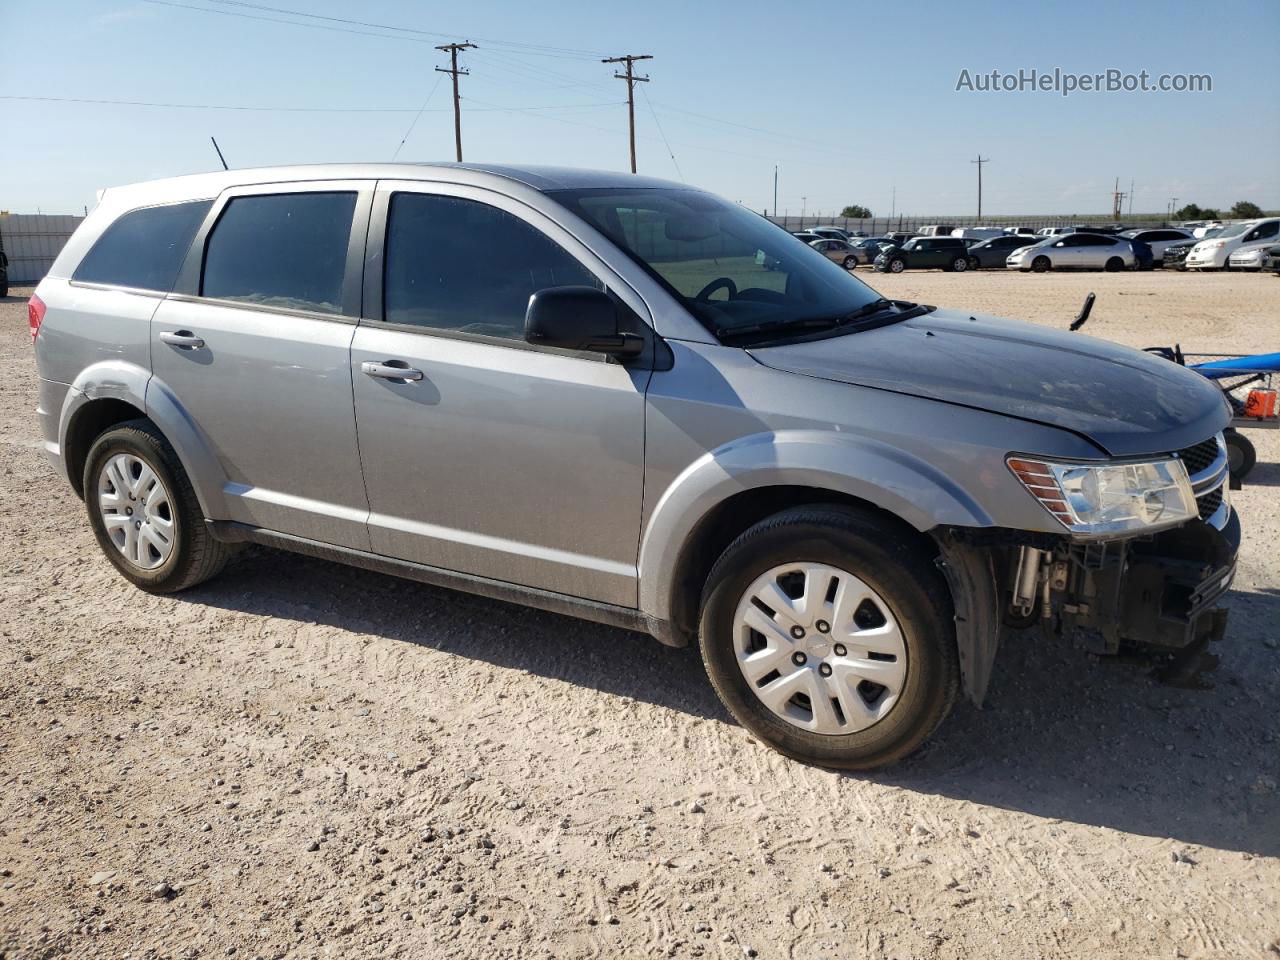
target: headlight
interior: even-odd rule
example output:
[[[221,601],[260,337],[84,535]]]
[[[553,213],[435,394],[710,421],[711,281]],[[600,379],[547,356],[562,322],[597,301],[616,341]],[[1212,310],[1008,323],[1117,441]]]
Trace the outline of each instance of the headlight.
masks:
[[[1072,533],[1088,536],[1152,531],[1181,523],[1198,515],[1198,507],[1182,460],[1172,459],[1149,462],[1103,464],[1055,463],[1014,456],[1007,459],[1008,466],[1034,497]]]
[[[1226,242],[1221,240],[1204,241],[1199,245],[1201,249],[1206,250],[1222,248]]]

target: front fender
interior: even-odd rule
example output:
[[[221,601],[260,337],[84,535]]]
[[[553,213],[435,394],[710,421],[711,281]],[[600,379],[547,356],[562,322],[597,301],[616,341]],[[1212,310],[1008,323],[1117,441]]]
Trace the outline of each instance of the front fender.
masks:
[[[681,551],[700,520],[728,498],[748,490],[774,486],[806,486],[856,497],[895,515],[922,532],[942,524],[977,527],[994,525],[991,517],[964,489],[930,464],[882,441],[821,431],[764,432],[736,440],[699,457],[672,481],[653,509],[643,533],[639,557],[641,611],[660,621],[673,620],[673,599]]]

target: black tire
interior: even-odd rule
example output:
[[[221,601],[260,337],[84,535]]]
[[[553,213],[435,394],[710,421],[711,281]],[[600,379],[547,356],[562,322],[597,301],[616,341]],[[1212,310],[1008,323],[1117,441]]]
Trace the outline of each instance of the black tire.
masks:
[[[858,266],[858,259],[854,256],[847,256],[843,261],[842,265],[847,270],[853,270]]]
[[[979,259],[975,257],[969,258],[969,270],[977,270],[981,269],[981,263]]]
[[[1031,270],[1037,273],[1041,273],[1049,271],[1051,267],[1049,258],[1045,256],[1038,256],[1033,259],[1031,266]]]
[[[886,266],[887,271],[893,273],[901,273],[906,267],[905,259],[895,258],[890,260]]]
[[[5,280],[0,280],[0,299],[9,297],[9,285],[7,279]]]
[[[128,581],[148,592],[171,593],[187,589],[218,574],[233,552],[231,546],[216,540],[211,536],[191,483],[171,445],[150,420],[138,419],[119,424],[100,435],[94,442],[87,456],[83,478],[86,505],[91,527],[105,556]],[[157,475],[169,493],[174,531],[174,546],[168,558],[158,567],[148,570],[132,564],[110,538],[98,506],[99,476],[110,457],[117,453],[129,453],[144,461]]]
[[[731,714],[752,734],[788,757],[829,768],[870,769],[897,762],[919,747],[949,713],[958,691],[959,669],[950,593],[930,554],[894,525],[872,514],[837,505],[795,507],[761,521],[737,538],[718,559],[707,580],[700,626],[700,646],[712,685]],[[907,649],[907,678],[898,702],[883,719],[860,731],[848,734],[817,734],[792,725],[768,709],[755,694],[737,664],[732,624],[741,595],[756,579],[773,567],[793,561],[828,563],[857,576],[878,592],[892,611],[902,631]]]
[[[956,257],[950,265],[950,272],[965,272],[969,267],[969,260],[965,257]]]
[[[1242,482],[1255,466],[1257,457],[1254,445],[1247,437],[1234,430],[1224,432],[1224,440],[1227,448],[1230,477],[1237,483]]]
[[[1124,263],[1121,257],[1113,257],[1108,259],[1104,265],[1104,272],[1121,272],[1124,268]]]

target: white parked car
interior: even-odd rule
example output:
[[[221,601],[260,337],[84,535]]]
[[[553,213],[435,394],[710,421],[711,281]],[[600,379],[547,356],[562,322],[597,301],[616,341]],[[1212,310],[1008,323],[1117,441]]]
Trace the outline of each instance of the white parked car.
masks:
[[[1217,221],[1210,221],[1196,226],[1192,231],[1192,235],[1197,239],[1204,239],[1209,232],[1224,226],[1223,222]]]
[[[1136,261],[1134,251],[1128,240],[1115,236],[1078,232],[1048,237],[1038,243],[1014,250],[1006,260],[1006,268],[1024,271],[1043,272],[1060,269],[1099,269],[1114,271],[1134,268]]]
[[[826,239],[838,240],[848,242],[853,238],[850,232],[843,229],[831,226],[814,226],[803,231]]]
[[[1228,260],[1229,269],[1252,270],[1262,270],[1262,261],[1268,250],[1274,246],[1276,241],[1272,240],[1249,244],[1240,247],[1230,254]]]
[[[1055,236],[1067,233],[1074,228],[1063,226],[1057,226],[1055,227],[1045,227],[1035,231],[1038,236],[1046,237]]]
[[[1244,246],[1264,242],[1274,244],[1280,232],[1280,218],[1267,218],[1245,221],[1229,225],[1211,239],[1202,240],[1191,249],[1186,260],[1186,266],[1191,269],[1223,269],[1228,267],[1231,255]]]
[[[1185,242],[1193,237],[1188,231],[1177,228],[1155,228],[1151,229],[1137,229],[1124,231],[1118,235],[1123,238],[1144,243],[1151,249],[1154,260],[1158,263],[1162,262],[1165,249],[1173,244]]]

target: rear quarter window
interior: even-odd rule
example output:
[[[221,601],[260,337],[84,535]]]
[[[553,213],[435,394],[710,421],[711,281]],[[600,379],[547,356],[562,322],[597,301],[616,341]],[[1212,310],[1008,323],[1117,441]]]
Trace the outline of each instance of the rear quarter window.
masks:
[[[132,210],[120,216],[103,233],[78,265],[72,276],[73,281],[103,284],[152,291],[167,292],[171,290],[195,233],[211,206],[212,199]]]

